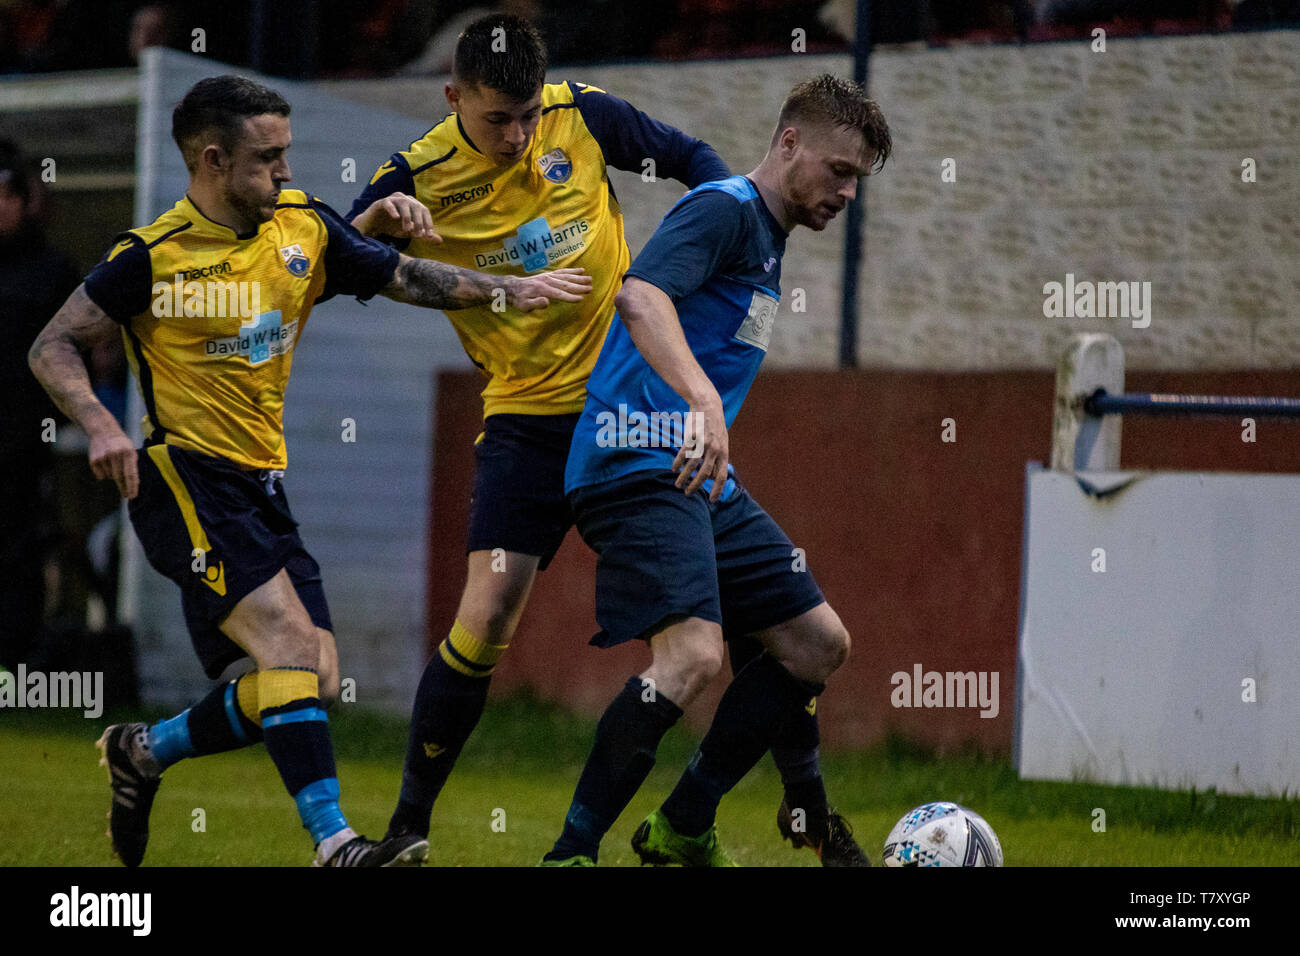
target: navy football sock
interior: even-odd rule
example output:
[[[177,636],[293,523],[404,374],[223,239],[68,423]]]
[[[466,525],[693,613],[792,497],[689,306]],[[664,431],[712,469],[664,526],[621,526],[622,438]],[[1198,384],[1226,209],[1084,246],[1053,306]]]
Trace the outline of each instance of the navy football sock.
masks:
[[[259,697],[263,736],[267,751],[280,774],[286,788],[297,804],[302,823],[317,844],[347,828],[347,822],[339,806],[339,788],[327,718],[319,702],[317,674],[310,668],[269,668],[259,672]]]
[[[750,663],[735,677],[719,704],[711,726],[685,773],[661,808],[670,825],[680,834],[690,837],[699,836],[712,827],[719,800],[762,758],[783,723],[821,689],[795,678],[772,656],[765,654]]]
[[[771,746],[772,757],[782,779],[787,803],[792,809],[801,808],[811,815],[824,815],[827,811],[827,799],[819,761],[819,726],[815,708],[816,697],[810,697],[803,708],[792,714],[776,733]],[[728,645],[733,674],[737,674],[750,662],[763,653],[762,645],[752,637],[732,638]]]
[[[787,805],[793,810],[802,809],[811,817],[825,817],[829,812],[827,795],[820,769],[818,748],[814,747],[810,750],[780,751],[774,743],[772,750],[774,759],[781,773]],[[816,726],[814,718],[813,724],[814,730]]]
[[[404,831],[427,836],[432,808],[458,757],[484,710],[492,671],[508,645],[489,644],[474,637],[456,620],[450,633],[427,664],[416,694],[398,805],[390,820],[389,833]]]
[[[635,794],[653,767],[658,743],[670,727],[680,718],[682,710],[660,693],[647,694],[638,675],[629,680],[604,713],[598,726],[592,751],[582,772],[562,833],[547,859],[562,859],[582,855],[596,859],[600,841]]]
[[[757,659],[764,651],[763,645],[757,639],[747,636],[731,637],[727,642],[728,655],[730,660],[733,677],[738,674],[753,660]]]
[[[792,809],[802,809],[813,818],[827,816],[828,803],[819,760],[819,727],[815,713],[816,697],[810,695],[778,730],[771,748],[773,759],[781,775],[787,804]]]
[[[262,741],[262,732],[258,722],[258,708],[256,702],[257,672],[252,672],[215,688],[197,703],[177,716],[160,721],[150,727],[148,736],[150,752],[160,771],[182,759],[224,752]]]
[[[217,688],[191,708],[189,722],[190,737],[197,755],[212,754],[240,748],[262,740],[262,731],[258,722],[258,709],[255,703],[249,706],[250,714],[242,708],[250,699],[244,688],[251,684],[253,691],[252,701],[256,701],[257,672],[252,672]]]

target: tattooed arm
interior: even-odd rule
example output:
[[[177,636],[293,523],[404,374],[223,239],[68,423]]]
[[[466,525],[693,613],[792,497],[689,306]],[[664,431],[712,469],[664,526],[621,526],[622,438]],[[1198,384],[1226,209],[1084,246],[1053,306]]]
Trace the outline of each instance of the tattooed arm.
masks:
[[[83,353],[116,337],[121,327],[89,298],[82,285],[78,287],[37,337],[28,354],[30,368],[57,406],[86,432],[90,440],[89,457],[91,470],[97,478],[113,478],[122,497],[134,498],[139,488],[135,446],[112,415],[94,395]]]
[[[392,280],[380,293],[394,300],[436,309],[449,310],[500,303],[524,312],[547,306],[552,299],[571,302],[578,302],[592,288],[592,278],[579,268],[566,268],[524,277],[490,275],[430,260],[401,255]]]

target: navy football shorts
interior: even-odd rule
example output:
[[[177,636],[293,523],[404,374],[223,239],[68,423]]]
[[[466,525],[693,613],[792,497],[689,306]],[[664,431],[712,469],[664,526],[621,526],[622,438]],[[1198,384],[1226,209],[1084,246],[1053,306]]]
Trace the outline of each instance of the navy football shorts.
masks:
[[[570,443],[580,414],[532,415],[505,413],[486,417],[483,434],[474,447],[477,465],[471,500],[467,552],[497,549],[540,557],[540,569],[546,569],[574,521],[564,491],[564,474]]]
[[[208,677],[215,678],[232,662],[248,655],[218,627],[243,598],[285,568],[314,626],[333,631],[318,564],[303,546],[285,496],[279,471],[245,471],[230,461],[160,444],[138,450],[140,484],[138,496],[128,502],[129,515],[150,565],[180,586],[184,614],[194,647]],[[195,571],[195,549],[205,550],[204,571]]]
[[[687,497],[675,484],[672,472],[642,472],[574,491],[571,497],[576,522],[583,539],[598,555],[596,578],[596,617],[603,630],[590,642],[604,648],[651,635],[664,620],[675,617],[696,617],[719,623],[727,640],[781,624],[823,603],[821,591],[788,537],[737,481],[726,499],[712,504],[702,489]]]

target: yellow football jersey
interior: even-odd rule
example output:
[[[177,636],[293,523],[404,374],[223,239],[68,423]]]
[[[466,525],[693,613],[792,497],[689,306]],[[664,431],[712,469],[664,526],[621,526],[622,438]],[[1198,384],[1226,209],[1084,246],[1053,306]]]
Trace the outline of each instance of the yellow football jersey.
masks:
[[[187,196],[148,226],[127,231],[84,281],[87,295],[121,325],[127,358],[139,383],[147,413],[143,425],[147,445],[163,442],[258,469],[284,469],[287,463],[281,415],[295,348],[314,303],[341,291],[368,298],[391,281],[399,256],[391,247],[365,238],[322,202],[298,190],[282,190],[274,218],[244,237],[204,216]]]
[[[690,186],[729,175],[726,167],[709,146],[655,120],[599,89],[574,82],[543,86],[540,121],[522,159],[503,167],[474,147],[454,113],[380,167],[348,215],[353,219],[378,199],[397,191],[413,195],[429,208],[442,243],[391,240],[409,254],[494,274],[526,275],[560,267],[583,267],[593,278],[593,290],[579,303],[557,302],[528,314],[485,306],[447,312],[467,353],[490,379],[483,392],[485,416],[496,413],[563,414],[582,410],[586,384],[614,315],[614,300],[629,262],[620,207],[609,182],[606,164],[642,173],[652,159],[658,176],[676,178]]]

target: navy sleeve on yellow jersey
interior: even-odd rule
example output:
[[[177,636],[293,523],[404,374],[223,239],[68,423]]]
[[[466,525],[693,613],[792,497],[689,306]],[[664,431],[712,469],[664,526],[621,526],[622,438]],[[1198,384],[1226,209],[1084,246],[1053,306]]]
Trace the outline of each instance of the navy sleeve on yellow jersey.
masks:
[[[574,100],[588,129],[600,145],[608,166],[641,174],[645,158],[654,159],[656,176],[676,179],[691,188],[706,182],[727,178],[731,174],[725,163],[711,146],[649,116],[618,97],[593,89],[586,91],[586,84],[569,82]]]
[[[138,237],[128,234],[121,237],[84,279],[84,287],[89,298],[113,320],[123,324],[149,308],[152,297],[152,272],[147,245]]]
[[[366,187],[354,202],[345,219],[350,223],[376,201],[396,192],[415,196],[415,186],[412,173],[406,160],[400,153],[394,153],[375,173]],[[405,249],[410,242],[410,238],[381,235],[376,238],[400,250]]]
[[[676,303],[700,288],[707,279],[732,259],[743,242],[745,229],[740,205],[733,196],[725,192],[709,190],[691,194],[681,200],[668,214],[624,275],[637,277],[661,289]]]
[[[326,274],[325,287],[317,302],[323,301],[337,294],[354,295],[363,300],[371,298],[391,282],[399,260],[399,253],[392,247],[362,234],[330,207],[313,196],[310,205],[324,224],[328,233],[328,242],[324,253]]]

